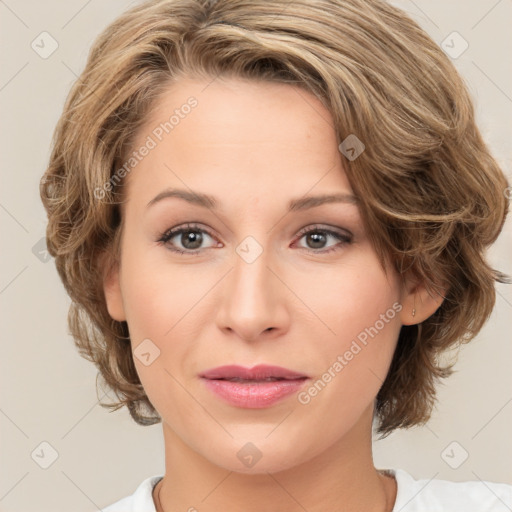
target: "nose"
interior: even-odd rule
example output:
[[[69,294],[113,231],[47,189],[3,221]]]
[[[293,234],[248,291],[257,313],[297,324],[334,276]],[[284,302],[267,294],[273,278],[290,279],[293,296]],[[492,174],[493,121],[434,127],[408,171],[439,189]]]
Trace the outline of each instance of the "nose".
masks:
[[[255,341],[261,338],[277,337],[288,329],[290,316],[287,308],[286,295],[290,293],[284,284],[286,280],[284,276],[280,275],[279,267],[264,250],[254,261],[247,260],[235,252],[233,259],[233,268],[225,278],[221,289],[217,317],[217,324],[219,328],[227,333],[234,333],[240,338],[246,341]]]

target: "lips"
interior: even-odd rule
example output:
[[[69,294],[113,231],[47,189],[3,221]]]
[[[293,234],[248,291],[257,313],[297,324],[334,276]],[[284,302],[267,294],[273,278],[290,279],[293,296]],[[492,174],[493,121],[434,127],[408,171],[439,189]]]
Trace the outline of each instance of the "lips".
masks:
[[[258,365],[250,369],[241,366],[233,365],[227,365],[208,370],[200,374],[200,377],[212,380],[252,381],[264,381],[287,380],[304,379],[308,376],[282,367],[266,365]]]
[[[259,365],[250,369],[234,365],[229,365],[211,369],[199,374],[207,389],[223,401],[235,407],[253,409],[267,408],[297,392],[302,388],[309,377],[303,374],[277,366]]]

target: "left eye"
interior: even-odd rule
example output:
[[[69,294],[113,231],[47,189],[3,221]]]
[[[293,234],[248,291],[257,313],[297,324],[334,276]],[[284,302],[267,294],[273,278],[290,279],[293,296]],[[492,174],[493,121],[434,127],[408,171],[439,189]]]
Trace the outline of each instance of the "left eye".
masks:
[[[301,233],[299,240],[305,238],[310,247],[301,247],[312,252],[326,253],[341,248],[338,246],[347,244],[351,242],[352,238],[350,234],[339,232],[324,228],[316,227],[312,228],[309,228]],[[339,243],[326,249],[324,249],[326,243],[329,238],[339,241]],[[325,250],[318,250],[323,249]]]
[[[201,247],[206,238],[215,239],[207,231],[199,227],[192,225],[188,225],[172,229],[162,234],[158,241],[159,242],[168,246],[170,250],[182,254],[198,255],[200,252]],[[329,229],[317,227],[313,227],[304,230],[299,233],[298,241],[305,239],[309,247],[299,246],[302,249],[315,253],[326,253],[338,249],[345,244],[349,244],[352,240],[352,236],[347,232],[339,232]],[[329,239],[338,241],[338,244],[331,244],[326,250],[325,245]],[[214,242],[209,248],[223,246],[218,242]],[[181,244],[182,249],[177,244]]]

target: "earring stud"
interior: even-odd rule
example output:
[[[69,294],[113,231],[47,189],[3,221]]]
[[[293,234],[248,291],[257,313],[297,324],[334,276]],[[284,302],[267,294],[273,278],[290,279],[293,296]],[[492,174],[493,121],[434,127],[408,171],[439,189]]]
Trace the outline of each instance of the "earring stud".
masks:
[[[412,316],[414,317],[416,313],[416,311],[413,307],[412,312]]]

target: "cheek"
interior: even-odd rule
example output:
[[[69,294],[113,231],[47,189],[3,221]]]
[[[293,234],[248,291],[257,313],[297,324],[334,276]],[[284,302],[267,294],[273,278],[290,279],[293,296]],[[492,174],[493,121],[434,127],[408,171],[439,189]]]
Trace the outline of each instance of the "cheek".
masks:
[[[373,252],[369,249],[359,251],[335,268],[324,267],[316,270],[313,287],[310,275],[299,276],[297,295],[301,296],[315,315],[323,335],[324,345],[341,348],[367,329],[372,328],[377,323],[378,330],[386,337],[393,336],[390,332],[390,324],[395,325],[393,331],[396,332],[399,319],[396,309],[401,309],[399,302],[401,294],[398,277],[390,271],[386,274]]]
[[[204,314],[204,310],[215,306],[210,304],[213,289],[219,278],[217,273],[205,266],[170,263],[162,253],[165,249],[145,252],[134,250],[123,259],[122,284],[126,315],[130,333],[135,366],[140,379],[154,405],[163,409],[167,403],[165,399],[170,394],[176,397],[181,397],[183,392],[178,383],[196,373],[197,369],[197,347],[195,341],[201,339],[201,331],[204,327],[204,322],[197,321],[198,315]],[[184,394],[180,415],[190,404],[190,400]],[[147,353],[151,354],[145,358],[140,356]]]
[[[180,385],[183,381],[183,361],[190,361],[194,348],[193,340],[200,338],[201,323],[192,321],[195,313],[194,308],[212,285],[199,279],[191,279],[191,271],[185,271],[181,265],[162,264],[145,254],[133,252],[124,262],[124,273],[123,294],[125,301],[125,310],[130,333],[134,364],[140,380],[150,400],[159,412],[165,411],[175,419],[193,413],[193,402]],[[193,372],[193,368],[185,367],[186,372]]]
[[[401,326],[399,314],[401,309],[399,280],[390,270],[386,275],[373,252],[361,251],[353,261],[348,261],[335,272],[330,270],[315,276],[315,292],[309,295],[308,303],[320,321],[315,329],[322,335],[311,336],[312,343],[309,349],[311,354],[315,354],[318,362],[315,378],[318,383],[310,393],[306,390],[303,403],[321,394],[323,398],[318,401],[317,405],[330,403],[345,404],[347,413],[358,409],[357,401],[363,409],[373,400],[385,378],[393,355]]]
[[[194,314],[193,309],[204,297],[208,290],[215,283],[215,276],[206,270],[192,269],[185,264],[170,263],[162,253],[166,249],[161,248],[150,251],[133,251],[123,262],[123,296],[125,300],[125,309],[133,340],[153,337],[158,340],[164,340],[173,335],[173,330],[181,328],[180,323],[189,321],[190,315]]]

